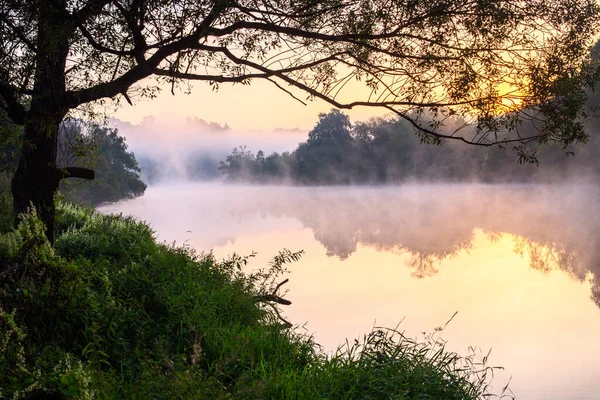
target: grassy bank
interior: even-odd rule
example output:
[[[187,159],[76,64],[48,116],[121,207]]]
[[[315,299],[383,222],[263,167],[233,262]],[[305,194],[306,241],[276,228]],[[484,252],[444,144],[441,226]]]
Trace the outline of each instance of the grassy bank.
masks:
[[[448,352],[433,339],[416,342],[393,330],[378,330],[366,335],[363,342],[356,342],[340,349],[337,354],[326,356],[312,339],[282,326],[275,312],[264,301],[276,286],[283,264],[296,258],[297,254],[281,253],[269,268],[253,275],[243,273],[244,258],[232,257],[229,261],[217,262],[210,254],[197,256],[191,249],[156,243],[150,227],[129,217],[102,215],[92,210],[61,203],[58,209],[56,242],[53,248],[45,240],[42,226],[33,214],[25,218],[18,229],[0,235],[0,398],[45,398],[86,399],[91,398],[130,399],[475,399],[484,397],[488,377],[478,364]]]

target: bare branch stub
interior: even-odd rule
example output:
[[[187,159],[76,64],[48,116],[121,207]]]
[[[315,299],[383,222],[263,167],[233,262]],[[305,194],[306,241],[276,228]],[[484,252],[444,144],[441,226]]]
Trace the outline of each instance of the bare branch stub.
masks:
[[[271,293],[267,294],[263,294],[257,295],[253,297],[256,302],[264,303],[271,307],[274,312],[276,317],[281,321],[284,328],[289,328],[294,326],[282,316],[276,304],[285,305],[291,305],[292,302],[278,295],[277,291],[278,292],[281,287],[289,281],[289,279],[286,279],[276,285],[276,286]]]
[[[291,305],[292,302],[284,298],[280,297],[277,293],[281,287],[289,281],[289,279],[285,279],[277,285],[271,293],[254,296],[255,302],[268,302],[275,303],[283,305]]]

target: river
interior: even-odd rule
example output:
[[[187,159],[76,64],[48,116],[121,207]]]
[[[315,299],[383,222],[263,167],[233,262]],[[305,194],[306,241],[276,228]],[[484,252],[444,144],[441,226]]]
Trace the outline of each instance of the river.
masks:
[[[145,220],[153,227],[159,240],[192,246],[199,252],[212,251],[219,260],[235,252],[244,256],[256,251],[249,268],[263,267],[281,248],[306,252],[300,261],[290,265],[287,297],[293,304],[285,309],[285,316],[302,331],[313,335],[326,351],[334,351],[338,345],[361,336],[376,326],[396,327],[412,338],[441,326],[458,312],[441,334],[449,349],[465,355],[471,345],[490,353],[488,365],[504,367],[493,380],[497,392],[508,380],[517,399],[531,400],[600,399],[600,189],[593,186],[566,185],[552,186],[511,185],[413,185],[378,187],[323,187],[247,186],[190,182],[150,186],[143,197],[101,207],[102,212],[121,212]]]

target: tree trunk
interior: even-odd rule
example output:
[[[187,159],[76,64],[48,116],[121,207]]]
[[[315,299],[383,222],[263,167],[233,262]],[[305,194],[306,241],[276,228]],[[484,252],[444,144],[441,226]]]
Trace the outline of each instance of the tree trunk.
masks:
[[[69,49],[69,41],[76,28],[64,18],[66,11],[66,0],[41,0],[37,3],[38,21],[37,31],[35,79],[28,120],[25,124],[23,141],[19,164],[11,182],[11,188],[13,196],[13,206],[16,218],[15,225],[17,225],[20,218],[20,214],[26,212],[33,206],[42,221],[46,226],[46,234],[52,244],[54,238],[54,230],[55,212],[54,197],[61,179],[69,176],[93,179],[93,171],[75,168],[56,169],[56,160],[59,125],[69,110],[63,104],[66,90],[65,68]]]
[[[50,242],[54,242],[55,209],[54,196],[57,192],[60,180],[71,177],[87,179],[94,179],[94,172],[88,169],[75,167],[56,168],[56,156],[60,118],[51,119],[45,124],[25,124],[22,152],[17,169],[12,179],[11,186],[13,197],[13,208],[16,216],[15,227],[20,222],[20,214],[28,212],[31,208],[35,208],[37,214],[46,227],[46,234]]]
[[[54,196],[57,190],[60,179],[60,173],[55,167],[56,144],[58,133],[58,125],[60,121],[45,127],[30,124],[25,126],[22,152],[18,166],[11,183],[11,188],[13,196],[13,208],[16,216],[15,225],[20,221],[20,214],[28,212],[31,207],[35,208],[38,215],[46,227],[46,235],[52,244],[54,237],[55,208],[54,201]]]

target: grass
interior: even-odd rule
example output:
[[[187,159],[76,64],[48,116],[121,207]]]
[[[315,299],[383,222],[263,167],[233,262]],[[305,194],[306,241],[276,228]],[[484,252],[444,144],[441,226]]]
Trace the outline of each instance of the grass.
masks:
[[[446,350],[435,334],[418,342],[393,329],[377,329],[365,336],[362,342],[356,341],[340,347],[335,355],[325,355],[313,339],[286,327],[266,301],[276,288],[287,263],[298,258],[301,253],[281,252],[270,266],[258,273],[249,275],[241,272],[248,258],[236,256],[218,263],[211,254],[196,255],[192,249],[157,243],[151,229],[145,224],[130,217],[102,215],[90,209],[62,203],[57,208],[57,235],[54,247],[45,240],[43,226],[34,214],[27,216],[16,230],[10,230],[0,236],[0,398],[32,398],[51,394],[62,399],[366,399],[481,399],[487,395],[490,369],[475,363],[473,355],[463,358]]]

